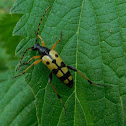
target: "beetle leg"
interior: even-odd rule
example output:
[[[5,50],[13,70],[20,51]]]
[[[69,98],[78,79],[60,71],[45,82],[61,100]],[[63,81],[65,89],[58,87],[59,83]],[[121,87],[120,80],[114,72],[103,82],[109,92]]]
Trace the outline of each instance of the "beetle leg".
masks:
[[[58,93],[52,83],[52,71],[49,76],[49,82],[51,85],[56,94],[60,100],[60,101],[64,108],[66,114],[67,112],[67,111],[63,102],[60,95]]]
[[[51,50],[53,50],[56,46],[61,40],[62,36],[62,31],[60,34],[60,37],[58,41],[52,46]]]
[[[25,65],[31,62],[31,60],[41,58],[41,56],[33,56],[30,60],[25,63],[22,63],[22,65]]]
[[[76,69],[71,66],[67,66],[68,68],[69,69],[74,71],[78,73],[84,78],[91,84],[93,85],[97,85],[107,87],[111,87],[111,86],[99,84],[94,83],[87,78],[83,73]]]
[[[21,58],[18,69],[18,71],[21,65],[22,60],[24,57],[24,56],[28,50],[32,50],[32,48],[27,48],[29,49],[26,49],[22,57]]]
[[[44,41],[40,35],[37,36],[41,39],[41,43],[44,48],[45,46],[45,45]]]
[[[33,64],[32,64],[22,73],[12,78],[16,78],[26,73],[28,69],[30,69],[32,66],[37,64],[43,60],[41,59],[36,60]]]

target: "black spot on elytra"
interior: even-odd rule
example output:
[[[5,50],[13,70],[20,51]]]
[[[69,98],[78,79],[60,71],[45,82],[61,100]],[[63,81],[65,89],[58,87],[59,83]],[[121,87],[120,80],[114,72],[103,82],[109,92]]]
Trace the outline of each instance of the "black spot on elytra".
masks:
[[[55,53],[55,57],[58,57],[57,53],[56,55]]]
[[[62,60],[61,65],[61,67],[65,67],[66,66]]]
[[[56,64],[56,60],[54,60],[51,62]]]
[[[49,65],[50,64],[47,60],[46,64]]]

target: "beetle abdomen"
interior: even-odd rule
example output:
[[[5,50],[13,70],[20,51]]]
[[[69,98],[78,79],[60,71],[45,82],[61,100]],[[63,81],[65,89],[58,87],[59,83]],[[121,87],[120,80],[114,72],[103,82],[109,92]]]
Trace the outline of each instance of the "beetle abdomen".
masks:
[[[43,62],[53,73],[54,74],[65,84],[69,87],[72,88],[73,84],[73,80],[71,74],[68,69],[66,65],[65,65],[63,61],[56,51],[52,50],[49,52],[49,55],[46,55],[42,57]]]

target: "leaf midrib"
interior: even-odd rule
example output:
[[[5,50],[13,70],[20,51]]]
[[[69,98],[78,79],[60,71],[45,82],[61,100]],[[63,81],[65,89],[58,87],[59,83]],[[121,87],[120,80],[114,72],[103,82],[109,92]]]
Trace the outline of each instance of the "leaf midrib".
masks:
[[[75,63],[75,67],[77,69],[78,62],[77,61],[78,61],[78,41],[79,41],[80,23],[81,23],[82,12],[84,7],[84,3],[85,1],[84,0],[82,1],[82,6],[80,7],[80,17],[79,17],[78,27],[77,27],[77,31],[76,34],[77,34],[77,45],[76,45],[76,63]],[[75,90],[74,91],[75,91],[75,108],[74,108],[74,113],[76,113],[76,100],[77,98],[76,98],[77,97],[77,93],[76,93],[77,73],[75,72]],[[76,125],[75,119],[76,120],[75,118],[76,118],[75,114],[74,114],[74,126]],[[86,118],[85,118],[86,124],[87,124],[87,121]],[[83,112],[85,111],[82,108]],[[79,100],[79,99],[78,99]],[[85,116],[84,116],[85,117]]]

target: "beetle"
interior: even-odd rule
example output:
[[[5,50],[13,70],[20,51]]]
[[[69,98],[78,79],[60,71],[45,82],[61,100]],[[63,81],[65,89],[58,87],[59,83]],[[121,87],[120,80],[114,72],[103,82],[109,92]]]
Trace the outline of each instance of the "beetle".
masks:
[[[71,88],[73,87],[73,79],[71,74],[69,70],[72,70],[78,73],[84,78],[91,84],[94,85],[98,85],[106,87],[106,85],[103,85],[94,83],[87,78],[84,74],[75,68],[74,68],[71,66],[67,66],[63,61],[59,55],[54,49],[59,42],[60,42],[62,37],[62,33],[61,32],[60,37],[58,41],[53,45],[51,49],[50,49],[46,47],[45,48],[45,44],[42,38],[38,33],[39,33],[40,25],[44,16],[45,15],[47,11],[50,7],[48,7],[44,13],[39,23],[38,28],[36,34],[36,40],[34,45],[30,48],[26,49],[26,50],[23,55],[20,61],[20,63],[18,69],[19,69],[21,65],[25,65],[30,63],[33,59],[39,59],[37,60],[30,65],[24,72],[12,78],[16,78],[26,73],[27,71],[28,70],[34,65],[38,64],[39,62],[43,62],[50,70],[51,71],[49,75],[49,82],[51,85],[54,91],[60,100],[65,110],[66,113],[66,109],[64,104],[61,98],[61,97],[56,90],[52,83],[52,74],[56,75],[56,77],[60,79],[64,84]],[[28,50],[38,51],[39,55],[35,56],[34,56],[27,62],[22,64],[22,62],[21,64],[23,58],[25,54]],[[41,46],[38,42],[37,44],[38,38],[40,38],[41,42],[42,45]]]

